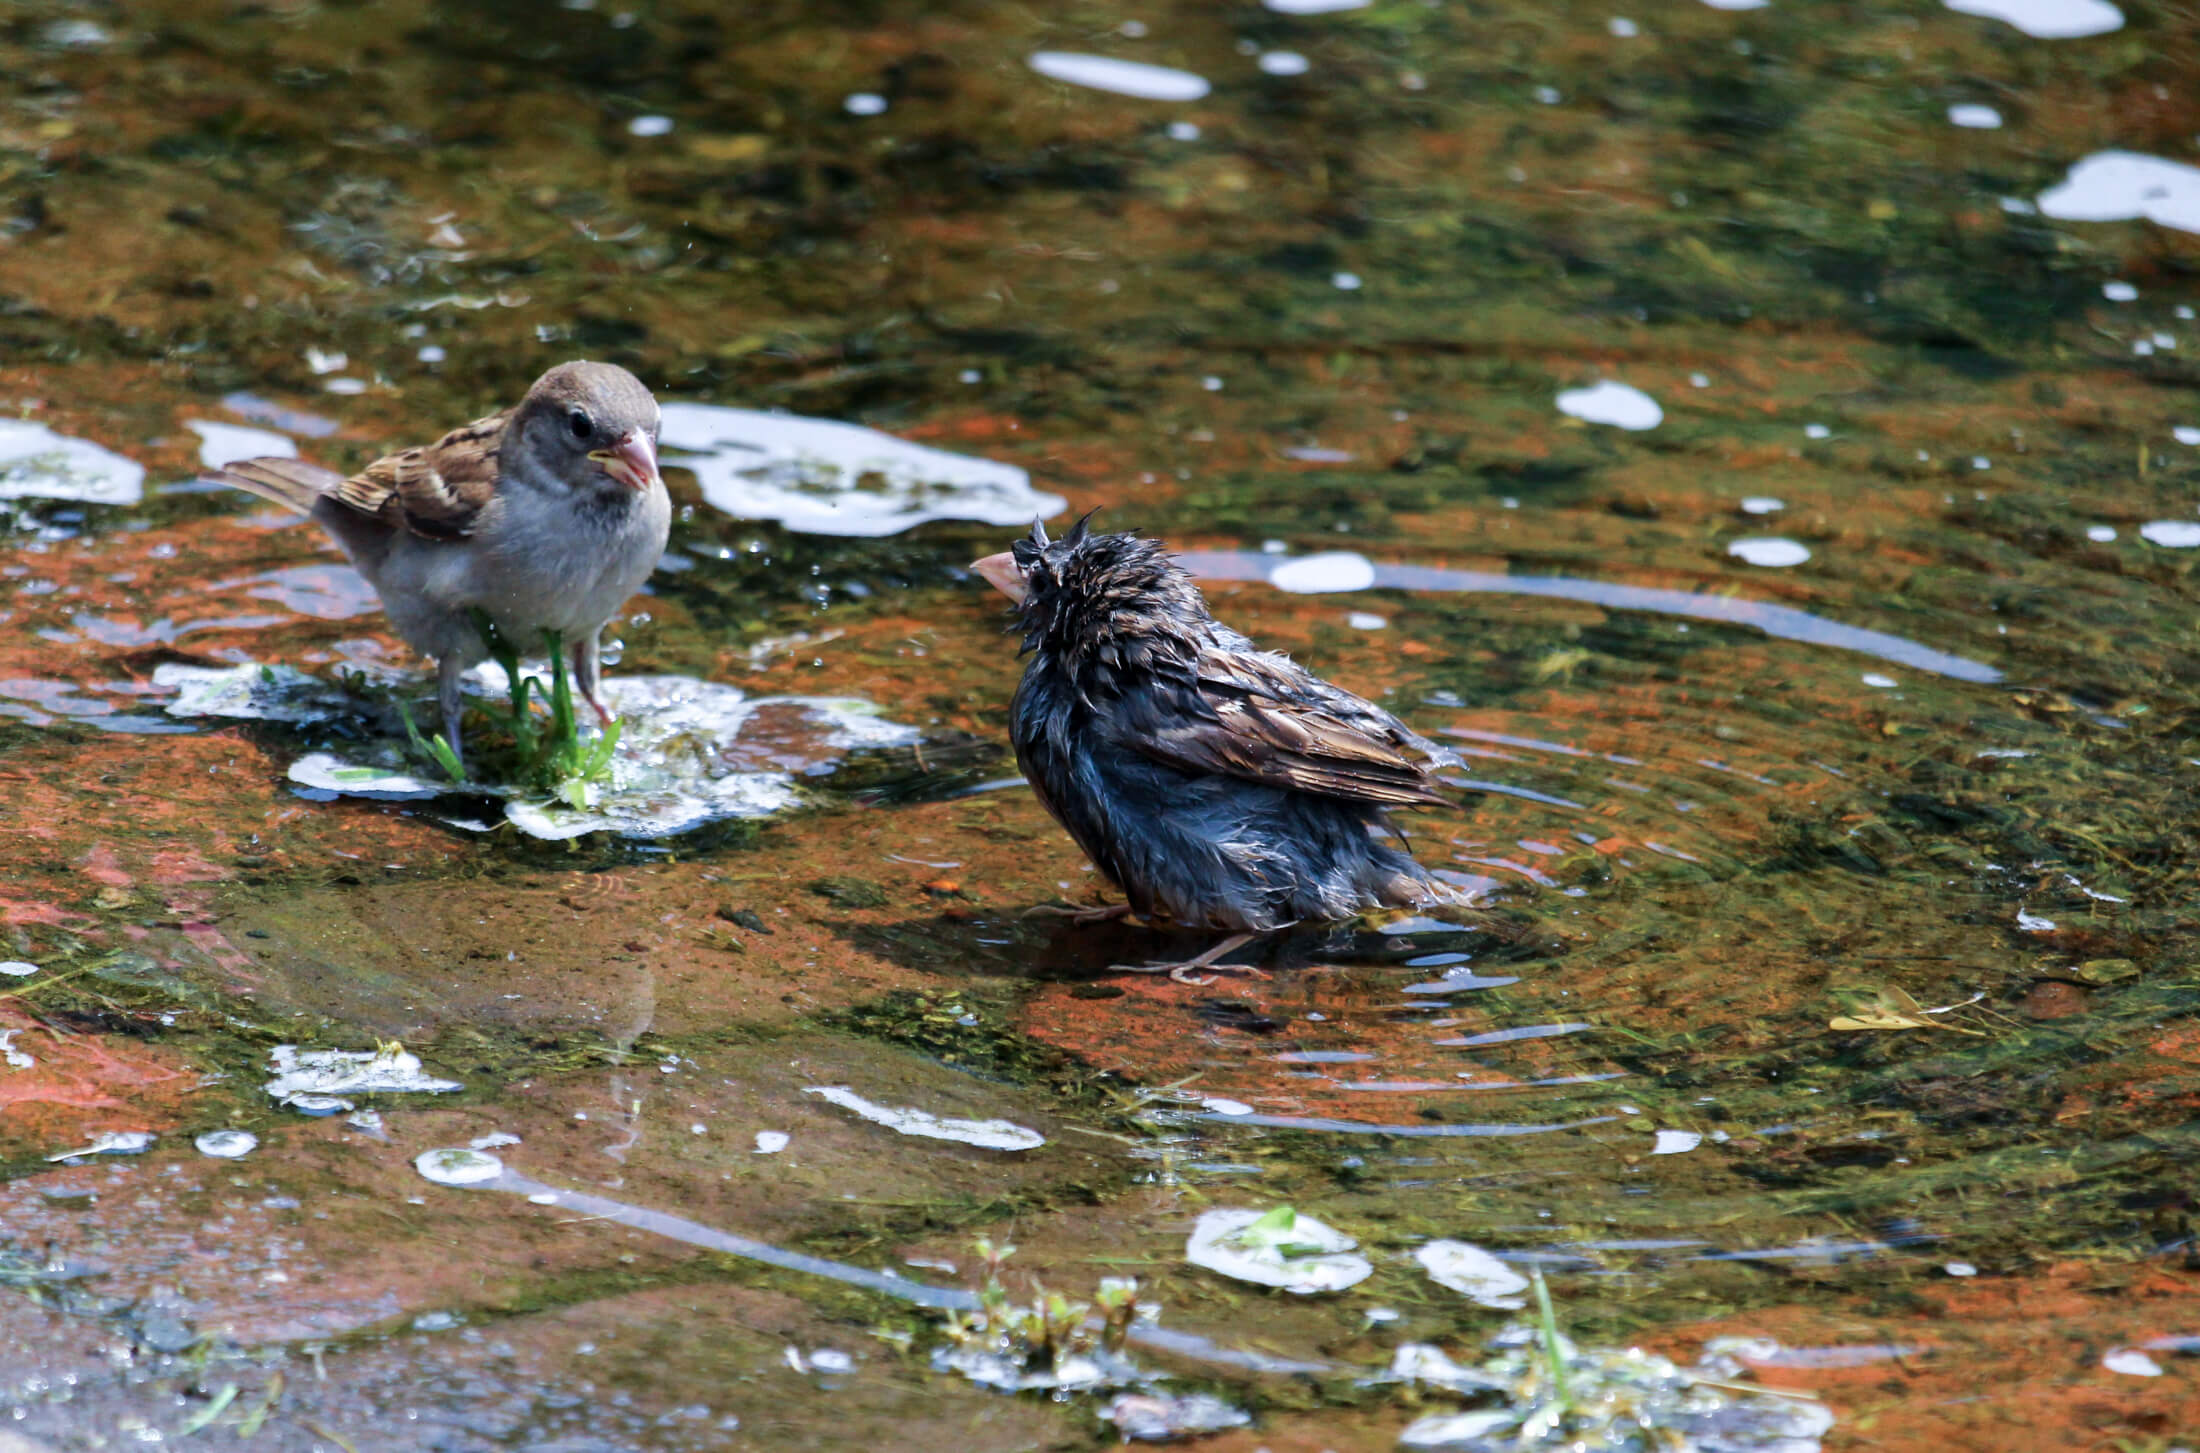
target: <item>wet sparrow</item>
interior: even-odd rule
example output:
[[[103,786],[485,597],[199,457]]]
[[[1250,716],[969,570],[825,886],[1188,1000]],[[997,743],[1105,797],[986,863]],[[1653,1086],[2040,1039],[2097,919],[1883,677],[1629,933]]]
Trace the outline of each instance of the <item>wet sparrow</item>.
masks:
[[[1300,921],[1339,920],[1373,908],[1462,901],[1406,854],[1372,836],[1390,807],[1447,807],[1423,758],[1444,756],[1387,712],[1266,651],[1212,617],[1196,585],[1158,543],[1122,534],[1091,534],[1082,520],[1063,540],[1050,543],[1043,528],[971,568],[1015,601],[1029,662],[1012,702],[1010,728],[1016,755],[1040,801],[1127,898],[1134,913],[1239,934],[1192,963],[1208,963],[1257,934]]]
[[[599,631],[650,574],[666,543],[671,506],[655,460],[660,411],[648,389],[627,370],[610,364],[575,360],[548,370],[516,406],[453,430],[436,442],[387,455],[351,477],[299,459],[261,458],[233,463],[207,477],[308,514],[325,528],[380,596],[392,627],[414,648],[437,659],[444,735],[459,753],[460,675],[488,655],[470,613],[482,609],[506,639],[527,650],[554,629],[569,646],[576,687],[602,721],[611,719],[600,693]]]

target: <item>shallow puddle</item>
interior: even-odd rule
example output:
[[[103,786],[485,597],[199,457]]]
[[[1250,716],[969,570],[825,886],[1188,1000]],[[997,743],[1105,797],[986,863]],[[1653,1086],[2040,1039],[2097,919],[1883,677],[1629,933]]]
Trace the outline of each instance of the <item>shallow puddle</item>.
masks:
[[[0,569],[0,1450],[184,1443],[290,1450],[1074,1447],[1173,1436],[1232,1453],[1426,1447],[2171,1449],[2200,1425],[2191,1217],[2200,1131],[2200,653],[2200,289],[2199,40],[2171,14],[2084,0],[1850,8],[1723,0],[1637,12],[1403,0],[1057,9],[463,3],[244,7],[0,4],[0,515],[14,543]],[[1474,907],[1274,935],[1199,983],[1124,968],[1186,958],[1206,940],[1042,911],[1111,897],[1016,776],[1004,723],[1019,664],[999,598],[963,568],[1028,525],[1087,512],[1174,545],[1223,617],[1443,742],[1458,810],[1402,819],[1412,849]],[[566,356],[623,362],[664,399],[674,536],[649,588],[610,629],[609,693],[632,727],[588,791],[456,784],[407,739],[433,686],[319,530],[196,476],[254,453],[354,466],[502,404]]]

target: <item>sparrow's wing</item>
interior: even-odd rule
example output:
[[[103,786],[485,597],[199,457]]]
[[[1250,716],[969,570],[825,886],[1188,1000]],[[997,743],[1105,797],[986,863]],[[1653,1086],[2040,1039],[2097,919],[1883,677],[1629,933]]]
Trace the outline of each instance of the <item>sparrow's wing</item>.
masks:
[[[332,498],[351,509],[425,538],[447,540],[468,536],[497,492],[499,450],[512,410],[506,410],[455,429],[434,443],[385,455],[329,492]]]
[[[1148,756],[1187,771],[1218,773],[1297,791],[1392,806],[1448,806],[1423,761],[1407,753],[1416,740],[1402,724],[1378,707],[1315,677],[1284,658],[1266,653],[1209,647],[1197,658],[1193,683],[1138,692],[1126,701],[1124,742]]]

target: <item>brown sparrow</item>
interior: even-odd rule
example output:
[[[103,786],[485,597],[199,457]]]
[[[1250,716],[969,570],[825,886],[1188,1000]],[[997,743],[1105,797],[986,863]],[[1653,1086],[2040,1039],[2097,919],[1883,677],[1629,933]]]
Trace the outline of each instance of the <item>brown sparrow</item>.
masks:
[[[600,630],[651,573],[667,541],[671,505],[655,460],[660,411],[649,390],[628,370],[604,363],[574,360],[543,373],[518,405],[455,429],[434,443],[386,455],[351,477],[299,459],[261,458],[236,462],[206,477],[308,514],[323,526],[380,596],[392,627],[414,648],[437,659],[444,735],[454,753],[460,753],[461,675],[489,655],[470,613],[483,610],[506,641],[529,650],[551,629],[569,646],[576,687],[602,722],[612,717],[600,694]]]
[[[1138,917],[1231,932],[1233,937],[1187,964],[1146,966],[1173,972],[1206,965],[1255,936],[1296,922],[1344,920],[1368,909],[1461,902],[1460,895],[1374,832],[1387,829],[1386,808],[1453,807],[1430,770],[1450,756],[1380,708],[1312,674],[1215,620],[1190,576],[1154,540],[1090,532],[1082,519],[1064,539],[1050,542],[1043,528],[971,568],[1014,602],[1030,659],[1010,707],[1010,731],[1017,758],[1041,804],[1124,894]]]

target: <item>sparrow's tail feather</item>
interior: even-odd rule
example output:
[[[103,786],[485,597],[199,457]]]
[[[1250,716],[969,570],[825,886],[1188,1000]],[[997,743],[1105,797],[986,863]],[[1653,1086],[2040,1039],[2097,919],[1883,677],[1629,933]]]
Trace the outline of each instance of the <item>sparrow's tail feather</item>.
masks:
[[[322,466],[292,458],[271,457],[237,461],[202,476],[205,480],[243,490],[302,513],[311,513],[319,499],[337,489],[346,480],[344,475]]]

